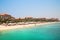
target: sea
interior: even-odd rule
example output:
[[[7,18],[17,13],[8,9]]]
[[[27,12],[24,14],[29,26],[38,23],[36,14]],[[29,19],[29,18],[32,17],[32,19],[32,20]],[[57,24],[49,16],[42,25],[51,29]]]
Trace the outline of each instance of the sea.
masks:
[[[0,40],[60,40],[60,23],[54,23],[52,24],[40,25],[32,27],[19,29],[10,30],[0,31]]]

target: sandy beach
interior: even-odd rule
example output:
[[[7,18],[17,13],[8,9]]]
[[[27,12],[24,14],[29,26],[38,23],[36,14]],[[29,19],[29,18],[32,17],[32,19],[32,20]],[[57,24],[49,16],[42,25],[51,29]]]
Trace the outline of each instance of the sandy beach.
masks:
[[[8,26],[0,25],[0,31],[7,30],[15,29],[26,28],[34,27],[35,26],[48,24],[57,23],[55,22],[46,22],[44,23],[40,23],[32,24],[20,25]]]

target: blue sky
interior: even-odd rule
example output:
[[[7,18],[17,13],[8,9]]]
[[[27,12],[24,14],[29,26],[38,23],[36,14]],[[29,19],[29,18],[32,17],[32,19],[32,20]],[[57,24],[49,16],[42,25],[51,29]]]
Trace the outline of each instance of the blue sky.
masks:
[[[55,17],[56,18],[60,18],[60,0],[0,0],[0,13],[5,13],[6,12],[11,15],[15,17],[24,17],[28,16],[37,17],[41,17],[44,18],[42,17],[51,18]]]

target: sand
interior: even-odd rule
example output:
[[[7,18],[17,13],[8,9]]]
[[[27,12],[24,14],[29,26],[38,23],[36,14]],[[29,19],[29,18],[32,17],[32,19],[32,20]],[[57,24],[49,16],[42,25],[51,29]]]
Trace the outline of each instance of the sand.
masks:
[[[7,30],[15,29],[26,28],[34,27],[40,25],[42,25],[55,23],[57,22],[44,22],[46,23],[41,23],[31,24],[21,25],[9,26],[0,25],[0,31]]]

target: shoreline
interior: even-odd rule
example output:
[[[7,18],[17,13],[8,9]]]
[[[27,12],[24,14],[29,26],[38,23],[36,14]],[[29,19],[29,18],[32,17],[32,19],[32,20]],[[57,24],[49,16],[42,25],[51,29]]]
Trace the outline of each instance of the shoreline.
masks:
[[[20,25],[8,26],[0,25],[0,31],[8,30],[15,29],[20,29],[23,28],[21,29],[25,28],[29,28],[34,26],[43,25],[50,24],[57,23],[59,22],[43,22],[45,23],[41,23],[31,24]]]

